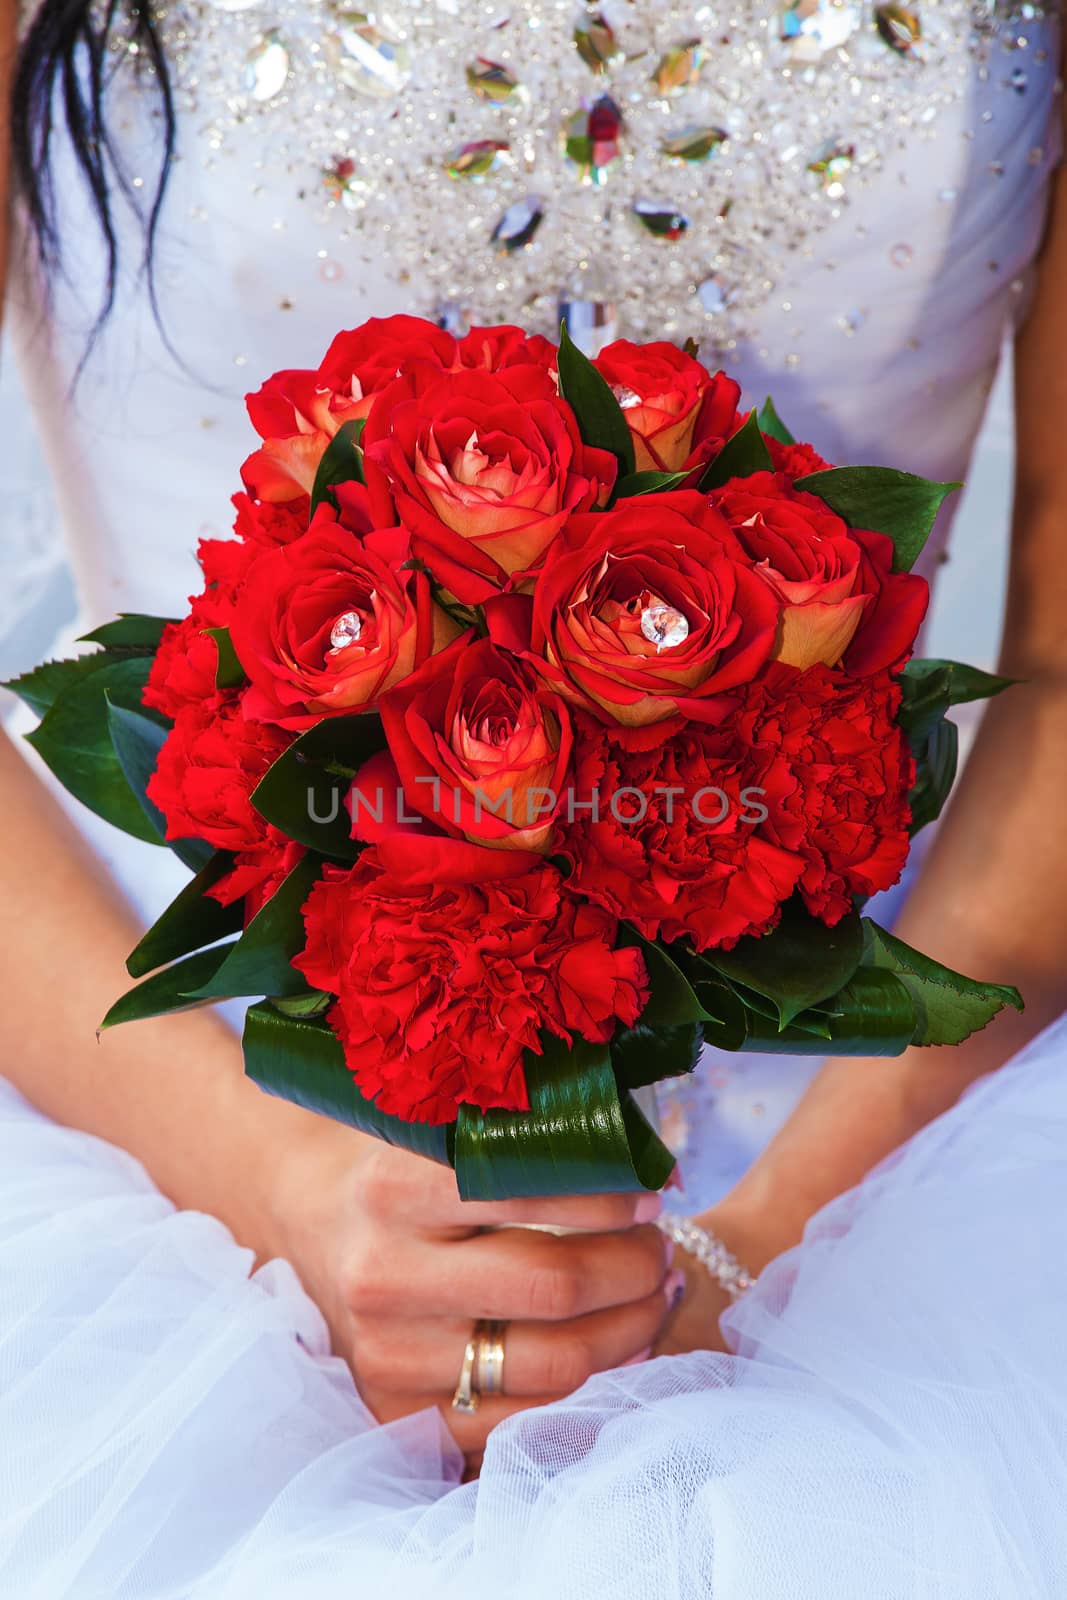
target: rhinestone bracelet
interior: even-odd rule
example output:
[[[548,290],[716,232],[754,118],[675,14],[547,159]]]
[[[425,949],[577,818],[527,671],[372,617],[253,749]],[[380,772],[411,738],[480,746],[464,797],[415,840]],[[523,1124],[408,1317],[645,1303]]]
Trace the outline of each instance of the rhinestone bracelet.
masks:
[[[688,1218],[664,1215],[657,1219],[657,1225],[663,1233],[705,1267],[711,1276],[734,1299],[738,1298],[753,1286],[755,1279],[730,1251],[717,1235]]]

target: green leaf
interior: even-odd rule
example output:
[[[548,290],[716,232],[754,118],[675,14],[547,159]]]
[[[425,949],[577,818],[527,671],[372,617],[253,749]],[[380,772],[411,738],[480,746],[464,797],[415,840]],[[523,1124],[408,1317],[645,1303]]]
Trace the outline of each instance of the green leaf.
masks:
[[[109,724],[109,703],[140,708],[141,695],[152,662],[144,657],[111,662],[66,687],[27,739],[68,791],[99,816],[137,838],[152,843],[161,843],[157,829],[152,826],[125,776],[111,739]]]
[[[891,468],[876,466],[829,468],[797,479],[796,487],[818,496],[851,527],[879,531],[889,536],[894,545],[893,569],[898,572],[911,570],[922,551],[944,499],[962,486],[956,482],[939,483]]]
[[[172,619],[129,613],[119,613],[118,618],[80,637],[78,642],[93,643],[110,648],[153,654],[160,645],[163,632]]]
[[[189,991],[205,983],[224,960],[232,945],[221,945],[209,950],[197,952],[151,976],[125,994],[111,1007],[100,1026],[102,1030],[121,1024],[190,1009],[206,1002],[190,997]]]
[[[708,951],[703,959],[726,979],[740,983],[771,1001],[776,1008],[780,1027],[785,1027],[801,1012],[845,987],[860,964],[863,951],[863,937],[859,916],[852,911],[832,929],[807,913],[797,897],[786,904],[779,927],[763,937],[742,939],[732,951]]]
[[[782,421],[774,405],[772,398],[768,395],[758,415],[759,427],[764,435],[772,437],[781,444],[789,446],[797,443],[794,437]]]
[[[284,1016],[268,1002],[248,1008],[243,1038],[245,1073],[266,1092],[445,1165],[451,1165],[451,1143],[454,1127],[408,1122],[382,1112],[360,1092],[345,1062],[342,1045],[326,1022]]]
[[[639,1021],[647,1027],[669,1027],[691,1022],[700,1023],[710,1019],[683,970],[663,946],[646,939],[631,926],[624,923],[619,926],[617,944],[619,948],[636,948],[641,951],[649,978],[650,995]]]
[[[638,1108],[628,1090],[618,1091],[608,1046],[578,1040],[571,1049],[556,1039],[546,1039],[544,1056],[527,1053],[525,1067],[530,1103],[529,1112],[483,1112],[462,1106],[455,1132],[455,1165],[460,1194],[465,1199],[489,1199],[661,1189],[676,1162]]]
[[[155,713],[142,708],[135,710],[112,702],[109,694],[107,706],[107,722],[111,748],[128,786],[153,832],[150,843],[164,844],[195,873],[201,870],[213,856],[213,848],[202,841],[192,839],[166,840],[166,818],[147,796],[147,785],[155,769],[159,753],[169,731]]]
[[[631,473],[619,480],[614,491],[615,500],[671,491],[684,483],[688,475],[684,472],[667,472],[650,470]]]
[[[939,817],[954,784],[958,763],[958,731],[954,723],[943,718],[931,728],[923,747],[916,755],[917,765],[916,781],[908,796],[912,817],[910,831],[913,835],[925,826]]]
[[[232,868],[233,860],[229,853],[217,852],[201,870],[183,889],[142,938],[126,960],[126,967],[131,977],[138,978],[182,956],[210,945],[242,929],[244,904],[240,901],[225,907],[206,893]]]
[[[240,687],[247,681],[247,676],[239,660],[233,645],[229,627],[204,628],[203,632],[212,638],[216,645],[218,657],[215,679],[216,689],[228,689]]]
[[[261,815],[290,838],[326,856],[350,862],[358,858],[362,846],[351,838],[351,823],[345,802],[355,772],[371,755],[387,747],[379,717],[371,714],[327,718],[304,732],[270,767],[252,794],[252,804]]]
[[[773,462],[762,435],[756,413],[752,411],[743,426],[735,432],[708,465],[699,483],[700,490],[706,492],[719,487],[736,477],[746,477],[759,472],[773,470]]]
[[[781,1031],[776,1022],[754,1008],[747,1008],[747,1031],[742,1050],[763,1053],[817,1057],[855,1055],[872,1056],[898,1056],[912,1041],[915,1025],[915,1011],[908,992],[892,973],[871,967],[859,967],[846,987],[829,1002],[826,1010],[801,1012],[792,1024]]]
[[[608,451],[617,456],[621,478],[625,479],[636,471],[633,441],[624,413],[606,380],[574,343],[565,325],[561,329],[558,357],[558,376],[561,396],[574,411],[582,439],[587,445]]]
[[[964,664],[936,658],[917,658],[908,662],[899,677],[903,698],[898,720],[912,738],[914,749],[921,746],[930,730],[951,706],[993,697],[1020,681],[1015,679],[994,675]]]
[[[629,1090],[654,1084],[666,1078],[686,1075],[696,1068],[704,1042],[703,1026],[695,1021],[673,1026],[652,1027],[640,1021],[621,1031],[611,1042],[610,1052],[618,1083]]]
[[[307,980],[290,965],[291,958],[304,948],[305,933],[301,912],[319,872],[321,861],[313,854],[307,854],[295,865],[272,896],[250,921],[238,940],[230,947],[225,959],[203,984],[187,991],[190,997],[203,1000],[266,995],[296,995],[307,990]]]
[[[331,491],[334,485],[353,481],[361,483],[365,482],[361,441],[366,419],[360,418],[342,424],[324,452],[317,469],[310,499],[310,515],[312,519],[320,504],[327,500],[337,511],[339,503]]]
[[[863,920],[868,949],[864,961],[893,973],[907,990],[916,1012],[916,1024],[912,1042],[919,1045],[956,1045],[984,1027],[1007,1005],[1023,1011],[1023,1001],[1017,989],[1011,986],[979,982],[944,966],[910,947],[868,919]]]
[[[45,717],[60,696],[92,675],[107,667],[116,664],[120,657],[105,651],[96,651],[65,660],[48,661],[19,676],[0,685],[17,696],[40,718]]]
[[[321,1017],[328,1011],[334,1002],[334,996],[327,991],[317,990],[307,990],[298,994],[287,996],[270,996],[270,1004],[285,1017],[309,1019]]]

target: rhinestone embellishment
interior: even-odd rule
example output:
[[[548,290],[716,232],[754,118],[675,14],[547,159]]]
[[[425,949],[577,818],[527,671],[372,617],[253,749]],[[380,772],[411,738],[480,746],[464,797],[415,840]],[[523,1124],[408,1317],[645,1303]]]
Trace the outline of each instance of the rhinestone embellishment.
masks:
[[[656,646],[657,654],[676,647],[687,639],[690,631],[688,621],[682,613],[665,604],[659,603],[643,608],[641,615],[641,630],[645,639]]]
[[[516,320],[551,337],[563,309],[600,338],[609,327],[632,339],[702,340],[704,357],[723,359],[760,324],[763,309],[829,229],[847,227],[845,206],[905,151],[937,139],[939,116],[971,92],[974,53],[1013,104],[1052,49],[1051,0],[777,0],[726,7],[725,0],[606,0],[599,6],[560,0],[470,0],[387,0],[388,10],[354,10],[342,0],[156,0],[155,11],[172,74],[183,157],[211,169],[224,163],[255,192],[304,195],[316,271],[347,283],[384,278],[403,284],[403,308],[455,324]],[[135,93],[145,62],[129,54],[119,27],[112,70]]]
[[[359,641],[362,633],[362,618],[357,612],[349,611],[338,617],[331,628],[330,643],[332,651],[340,651]]]

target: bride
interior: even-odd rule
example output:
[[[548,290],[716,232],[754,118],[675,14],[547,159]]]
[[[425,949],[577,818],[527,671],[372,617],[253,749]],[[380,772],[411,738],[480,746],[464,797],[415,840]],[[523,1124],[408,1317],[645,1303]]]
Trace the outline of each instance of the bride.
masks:
[[[711,4],[393,0],[391,14],[347,10],[336,0],[0,1],[0,168],[10,172],[5,323],[48,457],[86,619],[173,611],[194,583],[196,539],[224,532],[233,466],[250,447],[238,396],[275,368],[315,362],[336,329],[408,310],[454,325],[509,319],[548,333],[561,315],[592,350],[616,337],[693,339],[837,462],[888,461],[941,480],[963,477],[1006,326],[1017,326],[1017,509],[1002,666],[1024,683],[989,708],[962,784],[900,918],[902,936],[958,969],[1018,984],[1028,1003],[958,1049],[805,1070],[796,1060],[713,1057],[662,1107],[681,1175],[667,1202],[720,1239],[759,1281],[735,1303],[693,1252],[672,1250],[652,1196],[460,1205],[450,1173],[257,1092],[225,1018],[201,1010],[95,1036],[95,1025],[124,985],[123,957],[173,888],[162,854],[72,820],[9,740],[0,753],[4,943],[0,1109],[0,1593],[37,1600],[458,1595],[693,1600],[1019,1600],[1064,1594],[1067,1573],[1067,1386],[1062,1359],[1067,1249],[1067,1026],[1063,1025],[1067,842],[1060,819],[1067,752],[1067,461],[1067,197],[1058,163],[1058,18],[1041,0],[716,0]],[[503,1387],[466,1412],[451,1403],[473,1324],[503,1322]]]

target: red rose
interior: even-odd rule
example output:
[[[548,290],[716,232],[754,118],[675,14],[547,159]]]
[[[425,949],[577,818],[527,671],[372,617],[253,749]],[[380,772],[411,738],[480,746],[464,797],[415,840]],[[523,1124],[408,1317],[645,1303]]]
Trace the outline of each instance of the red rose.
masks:
[[[517,326],[499,325],[486,328],[474,327],[456,343],[456,362],[457,366],[494,372],[516,365],[535,365],[547,371],[556,369],[557,347],[540,335],[529,335]]]
[[[631,731],[666,724],[681,715],[707,721],[722,713],[721,693],[749,680],[768,657],[775,639],[780,604],[758,575],[722,517],[695,491],[676,492],[621,501],[607,513],[574,517],[548,557],[535,587],[533,648],[545,656],[547,678],[568,700],[591,707],[601,720],[629,728],[632,743],[649,739]]]
[[[245,461],[241,474],[249,491],[264,501],[288,501],[311,492],[321,455],[342,424],[368,416],[378,394],[395,380],[400,368],[422,360],[446,370],[456,363],[456,343],[452,336],[429,321],[407,316],[369,319],[357,329],[343,332],[333,340],[319,368],[279,371],[247,399],[249,417],[265,444]]]
[[[905,739],[895,720],[901,696],[897,685],[887,672],[856,680],[818,666],[802,673],[776,665],[749,691],[737,721],[737,740],[750,749],[750,775],[762,785],[768,817],[757,830],[762,836],[803,857],[805,864],[799,887],[809,911],[832,926],[850,909],[853,895],[866,897],[897,882],[908,855],[910,814],[906,798],[914,780],[914,764]]]
[[[380,522],[386,520],[393,500],[401,521],[411,530],[413,549],[445,587],[465,603],[478,604],[508,585],[513,575],[536,569],[568,517],[606,501],[617,474],[615,457],[583,444],[573,412],[559,397],[551,373],[527,363],[496,372],[464,371],[438,377],[426,371],[398,380],[385,404],[372,413],[364,438],[368,483]]]
[[[265,885],[276,884],[303,852],[262,818],[251,803],[251,794],[264,774],[291,741],[277,729],[245,720],[240,696],[228,696],[214,704],[182,708],[162,748],[146,793],[167,819],[166,839],[196,838],[236,855],[235,870],[209,892],[224,904],[262,889],[252,910],[266,897]]]
[[[481,1108],[526,1109],[528,1102],[522,1051],[541,1052],[541,1029],[571,1041],[574,1034],[607,1042],[619,1021],[633,1023],[647,1000],[647,977],[638,951],[614,949],[616,919],[569,897],[559,873],[540,858],[517,852],[486,851],[452,839],[408,837],[367,849],[349,871],[327,865],[304,910],[308,946],[294,962],[312,984],[339,996],[329,1020],[343,1042],[347,1063],[360,1089],[384,1111],[415,1122],[449,1123],[464,1103]]]
[[[719,451],[737,427],[740,386],[720,372],[712,376],[699,361],[666,341],[639,345],[620,339],[603,350],[594,362],[621,404],[633,438],[637,470],[677,471],[703,464]]]
[[[781,905],[794,890],[804,865],[800,856],[759,835],[761,795],[752,765],[727,729],[687,728],[654,750],[634,752],[619,745],[607,731],[587,722],[579,728],[575,819],[565,839],[564,852],[574,865],[572,888],[634,925],[645,937],[690,941],[697,950],[732,947],[743,935],[764,933],[776,924]]]
[[[722,513],[783,607],[773,658],[802,669],[819,664],[834,666],[843,663],[853,673],[870,673],[901,664],[911,651],[928,602],[928,585],[920,576],[892,573],[893,544],[884,534],[852,529],[818,497],[792,487],[785,475],[764,472],[732,481],[712,493],[711,502]]]
[[[424,574],[402,568],[410,553],[405,532],[391,528],[359,540],[321,510],[306,536],[262,554],[253,564],[237,601],[232,628],[234,648],[252,684],[246,701],[249,715],[290,728],[308,727],[323,715],[370,709],[384,691],[459,632],[458,626],[432,602]]]
[[[380,709],[390,751],[389,771],[362,771],[353,787],[354,830],[359,837],[362,800],[379,810],[367,784],[401,785],[408,805],[446,832],[498,848],[548,851],[568,775],[572,741],[569,709],[526,662],[483,637],[437,655],[383,697]]]

